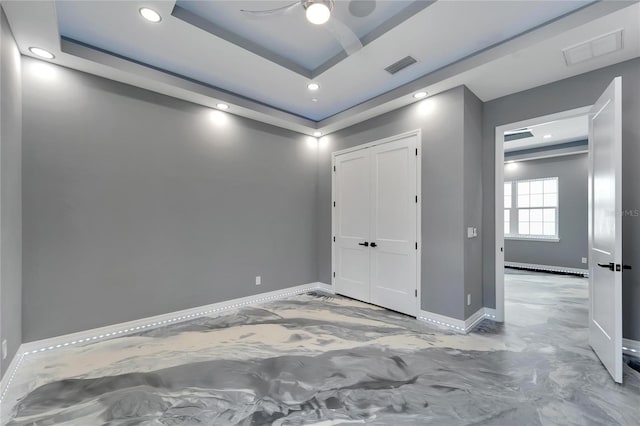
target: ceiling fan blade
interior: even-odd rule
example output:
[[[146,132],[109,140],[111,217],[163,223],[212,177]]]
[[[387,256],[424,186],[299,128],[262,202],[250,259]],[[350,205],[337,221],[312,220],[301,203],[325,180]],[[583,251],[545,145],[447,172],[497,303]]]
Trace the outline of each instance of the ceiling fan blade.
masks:
[[[328,31],[332,33],[332,34],[342,47],[347,54],[347,55],[351,55],[363,48],[362,43],[356,34],[345,24],[333,15],[330,20],[325,25]]]
[[[279,16],[284,14],[297,5],[301,5],[300,1],[296,1],[292,3],[278,8],[263,10],[249,10],[241,9],[240,11],[249,18],[256,19]]]

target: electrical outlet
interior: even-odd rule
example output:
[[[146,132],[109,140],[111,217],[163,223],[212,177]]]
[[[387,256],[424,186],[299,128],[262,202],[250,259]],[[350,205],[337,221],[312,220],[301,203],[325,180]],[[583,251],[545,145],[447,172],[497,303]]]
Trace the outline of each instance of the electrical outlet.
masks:
[[[467,306],[470,306],[471,304],[471,294],[468,294],[467,297]]]
[[[582,263],[585,264],[586,264],[588,260],[587,259],[586,257],[582,257]]]
[[[257,286],[261,285],[261,276],[256,276],[255,279],[255,285]]]
[[[7,340],[3,338],[1,346],[2,358],[3,360],[6,359],[8,353],[7,344]]]

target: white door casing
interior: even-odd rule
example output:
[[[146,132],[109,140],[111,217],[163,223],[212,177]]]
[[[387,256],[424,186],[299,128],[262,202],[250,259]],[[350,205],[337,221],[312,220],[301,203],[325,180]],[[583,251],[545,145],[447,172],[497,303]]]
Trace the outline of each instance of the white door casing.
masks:
[[[334,292],[411,315],[416,316],[420,308],[419,300],[420,252],[420,201],[417,196],[420,190],[420,157],[418,151],[420,132],[415,131],[333,153],[333,232],[334,240],[332,250]]]
[[[622,214],[622,126],[621,77],[616,77],[594,105],[589,118],[589,240],[589,340],[593,349],[616,382],[622,383]]]

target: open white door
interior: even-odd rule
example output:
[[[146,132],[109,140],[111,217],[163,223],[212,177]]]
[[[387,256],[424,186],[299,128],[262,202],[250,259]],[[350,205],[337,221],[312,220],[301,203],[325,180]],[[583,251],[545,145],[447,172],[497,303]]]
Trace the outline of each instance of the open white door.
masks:
[[[622,126],[621,77],[616,77],[593,106],[590,116],[589,143],[589,259],[590,272],[589,277],[589,340],[593,349],[616,382],[622,383],[622,228],[621,212]]]

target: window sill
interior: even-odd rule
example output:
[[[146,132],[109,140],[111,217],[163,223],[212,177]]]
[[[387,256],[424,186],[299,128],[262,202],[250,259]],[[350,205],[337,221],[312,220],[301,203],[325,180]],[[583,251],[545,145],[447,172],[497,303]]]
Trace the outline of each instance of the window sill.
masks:
[[[544,242],[560,242],[560,241],[559,237],[551,237],[547,238],[541,237],[515,236],[505,235],[505,240],[527,241]]]

